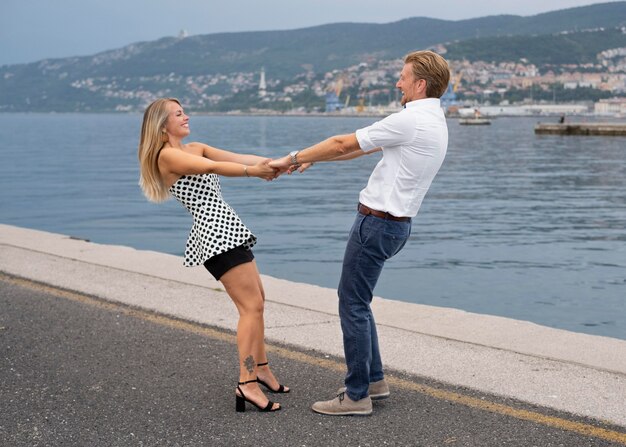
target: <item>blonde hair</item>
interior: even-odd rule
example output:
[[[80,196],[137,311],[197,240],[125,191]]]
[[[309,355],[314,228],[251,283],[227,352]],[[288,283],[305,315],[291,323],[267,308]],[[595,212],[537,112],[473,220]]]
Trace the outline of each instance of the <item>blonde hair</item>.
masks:
[[[434,52],[433,51],[418,51],[410,53],[404,59],[405,64],[411,63],[413,74],[416,80],[421,79],[426,80],[426,96],[430,98],[440,98],[445,92],[449,84],[450,74],[448,63],[444,58]]]
[[[180,102],[174,98],[160,98],[151,103],[146,109],[144,113],[139,146],[138,150],[138,154],[140,169],[140,175],[139,184],[144,194],[149,201],[156,202],[162,202],[169,198],[169,193],[163,182],[158,166],[158,160],[159,154],[164,145],[167,140],[163,138],[164,135],[163,130],[168,117],[167,103],[171,102],[175,102],[181,106]]]

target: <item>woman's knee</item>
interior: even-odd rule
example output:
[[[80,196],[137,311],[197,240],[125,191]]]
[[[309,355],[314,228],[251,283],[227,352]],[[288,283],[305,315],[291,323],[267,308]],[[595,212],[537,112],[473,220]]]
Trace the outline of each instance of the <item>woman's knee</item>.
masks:
[[[239,308],[242,315],[257,315],[262,316],[264,312],[264,299],[259,293],[254,296],[250,296],[240,301]]]

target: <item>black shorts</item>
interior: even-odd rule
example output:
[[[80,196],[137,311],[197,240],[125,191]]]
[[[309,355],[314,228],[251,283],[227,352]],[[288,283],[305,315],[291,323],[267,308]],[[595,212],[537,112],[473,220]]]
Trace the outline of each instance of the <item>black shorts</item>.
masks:
[[[221,276],[234,267],[244,263],[251,262],[254,258],[253,252],[241,245],[232,249],[212,257],[206,261],[204,263],[205,268],[214,276],[216,280],[220,280]]]

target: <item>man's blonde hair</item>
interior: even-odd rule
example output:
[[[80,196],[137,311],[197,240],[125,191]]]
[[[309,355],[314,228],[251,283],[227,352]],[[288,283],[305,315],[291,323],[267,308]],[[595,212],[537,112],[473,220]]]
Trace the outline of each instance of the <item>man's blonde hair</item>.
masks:
[[[426,96],[430,98],[440,98],[446,91],[449,83],[450,75],[449,67],[447,61],[441,56],[431,51],[424,50],[410,53],[404,59],[405,64],[412,64],[412,70],[415,80],[422,79],[426,80]]]
[[[166,141],[164,130],[168,115],[167,105],[170,101],[181,105],[177,99],[173,98],[162,98],[154,101],[145,109],[142,126],[138,154],[140,169],[140,175],[139,184],[143,192],[147,199],[153,202],[161,202],[165,200],[169,197],[169,193],[163,182],[158,166],[158,160],[159,154]]]

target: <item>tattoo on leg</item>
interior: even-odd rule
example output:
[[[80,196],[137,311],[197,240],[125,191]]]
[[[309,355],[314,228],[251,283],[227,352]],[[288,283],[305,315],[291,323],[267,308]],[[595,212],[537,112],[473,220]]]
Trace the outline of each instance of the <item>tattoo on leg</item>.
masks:
[[[255,363],[254,359],[252,355],[249,355],[244,361],[244,365],[249,373],[252,373],[254,369]]]

